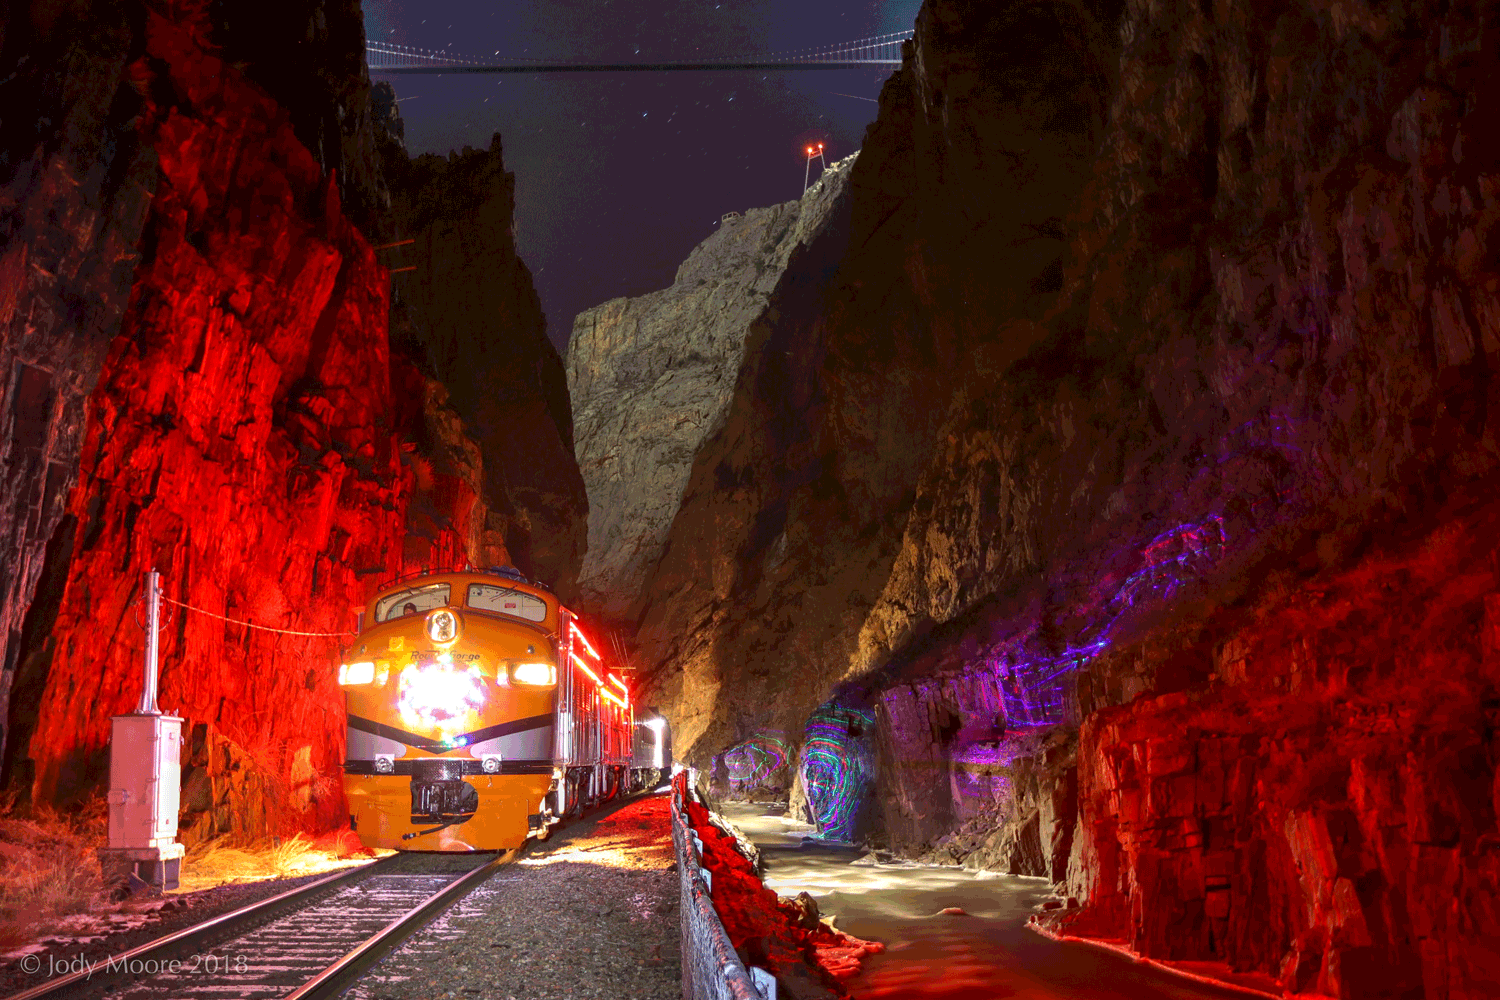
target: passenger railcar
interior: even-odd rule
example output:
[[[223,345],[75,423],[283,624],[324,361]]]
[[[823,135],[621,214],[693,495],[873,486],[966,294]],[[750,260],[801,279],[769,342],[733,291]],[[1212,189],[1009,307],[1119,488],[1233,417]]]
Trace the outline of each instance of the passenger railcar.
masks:
[[[337,677],[346,694],[347,745],[343,779],[353,828],[365,846],[428,851],[504,850],[520,846],[530,836],[544,837],[561,818],[619,793],[656,784],[671,764],[660,719],[638,726],[627,686],[555,594],[509,570],[427,574],[386,586],[371,599]]]

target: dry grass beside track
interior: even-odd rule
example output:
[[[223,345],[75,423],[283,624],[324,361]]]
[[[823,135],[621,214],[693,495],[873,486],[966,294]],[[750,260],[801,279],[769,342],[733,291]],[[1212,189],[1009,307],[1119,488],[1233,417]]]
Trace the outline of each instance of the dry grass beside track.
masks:
[[[98,817],[87,812],[78,817],[67,817],[44,809],[27,818],[0,818],[0,950],[8,950],[24,944],[75,917],[97,911],[104,903],[104,888],[95,849],[103,843],[102,809]]]
[[[95,940],[159,920],[164,914],[180,908],[177,900],[192,906],[205,891],[219,887],[320,875],[392,852],[364,850],[351,830],[338,831],[314,840],[301,834],[249,844],[234,844],[222,839],[193,845],[183,862],[179,889],[162,898],[158,894],[117,900],[103,881],[96,850],[107,844],[106,808],[101,796],[74,816],[43,809],[20,813],[10,802],[0,802],[0,958],[76,941]]]
[[[182,869],[180,891],[189,892],[229,884],[320,874],[368,861],[373,857],[395,853],[390,851],[370,851],[362,848],[355,836],[348,830],[314,840],[300,833],[284,839],[239,846],[214,840],[197,845],[189,851]]]

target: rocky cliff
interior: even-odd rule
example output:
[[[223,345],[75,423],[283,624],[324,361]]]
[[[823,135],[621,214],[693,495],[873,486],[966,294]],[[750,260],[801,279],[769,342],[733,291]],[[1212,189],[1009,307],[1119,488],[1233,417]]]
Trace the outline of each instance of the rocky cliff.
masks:
[[[701,449],[642,615],[642,637],[682,755],[705,757],[771,724],[791,728],[829,693],[874,707],[886,836],[929,855],[1053,877],[1079,905],[1056,923],[1160,959],[1211,961],[1276,977],[1288,991],[1343,997],[1486,997],[1495,979],[1497,758],[1488,623],[1496,592],[1492,367],[1500,353],[1500,148],[1485,124],[1500,96],[1494,12],[1479,4],[1317,5],[975,5],[929,0],[852,176],[851,243],[819,308],[784,311],[784,355],[748,356],[724,430]]]
[[[401,268],[393,277],[391,328],[392,340],[448,389],[451,404],[480,448],[480,478],[486,510],[480,526],[482,545],[571,598],[583,553],[588,502],[574,455],[573,424],[563,363],[546,335],[545,319],[528,270],[516,253],[513,229],[515,175],[505,170],[498,133],[485,151],[468,148],[444,158],[428,154],[409,160],[399,141],[401,127],[390,88],[381,87],[389,112],[380,119],[384,170],[391,192],[390,230],[394,241],[412,240],[384,254],[391,267]],[[474,552],[479,565],[493,565],[498,556]]]
[[[722,429],[699,448],[662,557],[647,586],[639,636],[660,699],[671,708],[679,754],[703,757],[764,729],[794,730],[856,663],[862,627],[889,579],[915,495],[953,403],[980,389],[1047,334],[1040,323],[1061,286],[1066,216],[1077,211],[1108,106],[1114,14],[1087,4],[984,7],[938,4],[926,8],[908,62],[884,86],[880,113],[851,172],[849,229],[811,245],[789,270],[747,350]]]
[[[324,172],[334,176],[344,213],[373,243],[387,242],[392,225],[386,165],[380,153],[382,107],[372,97],[372,87],[365,60],[364,11],[359,0],[211,0],[205,12],[212,30],[211,40],[223,57],[282,107],[298,139]]]
[[[443,385],[422,345],[406,335],[393,355],[388,332],[391,276],[359,228],[389,232],[408,220],[394,209],[384,177],[393,164],[404,196],[429,202],[423,226],[437,228],[474,206],[394,158],[369,103],[357,4],[289,2],[262,17],[307,31],[267,32],[237,5],[196,3],[71,11],[84,31],[60,31],[50,4],[0,25],[9,108],[36,109],[37,121],[4,113],[4,317],[6,470],[0,517],[16,559],[6,561],[6,782],[40,803],[67,804],[99,788],[109,716],[134,706],[143,638],[135,622],[141,571],[163,571],[170,619],[163,637],[162,705],[188,717],[182,824],[188,842],[222,833],[251,837],[341,823],[342,698],[330,672],[355,611],[379,582],[410,570],[511,562],[507,540],[529,551],[526,530],[493,531],[491,480],[577,474],[569,449],[557,443],[554,463],[475,442],[458,407],[473,405],[473,381]],[[530,309],[487,316],[491,340],[516,327],[511,359],[538,398],[552,385],[554,399],[541,421],[555,438],[568,419],[560,363],[551,348],[525,353],[543,324],[532,293]],[[491,271],[523,305],[530,279],[509,250],[454,268],[458,293]],[[510,187],[496,148],[476,189],[509,212]]]
[[[71,12],[54,5],[12,5],[0,19],[0,214],[0,436],[0,708],[8,721],[10,694],[21,652],[25,619],[42,576],[48,542],[57,534],[76,474],[84,427],[84,408],[128,301],[139,242],[156,182],[154,151],[140,140],[131,123],[141,101],[125,77],[136,28],[125,11],[112,3],[78,4]],[[8,741],[8,723],[0,735],[0,751]]]
[[[758,329],[776,324],[770,307],[784,281],[816,279],[812,272],[789,277],[794,255],[821,238],[829,226],[847,227],[849,174],[854,155],[831,165],[800,200],[726,216],[718,229],[681,264],[671,287],[639,297],[615,299],[581,313],[575,320],[568,352],[568,390],[573,405],[576,451],[589,499],[588,543],[578,584],[587,607],[612,620],[633,620],[639,609],[645,582],[661,555],[697,452],[722,426],[747,347]]]
[[[232,746],[236,753],[205,752],[210,787],[249,759],[264,786],[216,823],[251,833],[340,823],[341,696],[329,668],[352,613],[377,578],[402,572],[407,507],[416,488],[406,437],[423,421],[423,396],[408,400],[385,347],[386,275],[362,237],[342,215],[336,190],[294,134],[279,106],[204,45],[203,21],[148,14],[144,27],[145,56],[131,65],[132,81],[147,96],[138,128],[161,165],[129,306],[89,408],[80,482],[69,503],[77,528],[67,546],[55,619],[20,673],[36,716],[17,719],[28,734],[35,800],[66,801],[98,781],[110,715],[129,709],[138,693],[142,635],[132,613],[143,569],[161,569],[173,619],[162,641],[162,703]],[[418,555],[421,563],[462,561],[461,532],[445,531]]]

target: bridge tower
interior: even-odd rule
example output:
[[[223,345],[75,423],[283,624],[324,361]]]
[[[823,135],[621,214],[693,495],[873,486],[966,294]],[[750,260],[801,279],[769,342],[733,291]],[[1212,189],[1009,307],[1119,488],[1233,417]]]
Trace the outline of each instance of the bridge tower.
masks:
[[[804,178],[804,196],[808,188],[810,176],[810,166],[813,159],[818,159],[820,163],[820,174],[827,167],[824,158],[824,144],[820,142],[815,144],[809,144],[805,149],[807,156]]]

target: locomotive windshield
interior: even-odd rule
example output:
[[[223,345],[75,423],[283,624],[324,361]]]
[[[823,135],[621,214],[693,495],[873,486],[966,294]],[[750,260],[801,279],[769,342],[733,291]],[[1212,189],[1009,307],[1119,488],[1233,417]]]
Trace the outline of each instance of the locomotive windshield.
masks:
[[[542,622],[546,619],[547,609],[545,601],[525,592],[505,587],[487,584],[470,584],[468,591],[468,606],[474,609],[516,617],[535,622]]]
[[[377,623],[397,619],[407,615],[414,615],[447,605],[451,591],[450,584],[441,583],[404,590],[383,598],[377,602],[375,610],[375,619]]]

